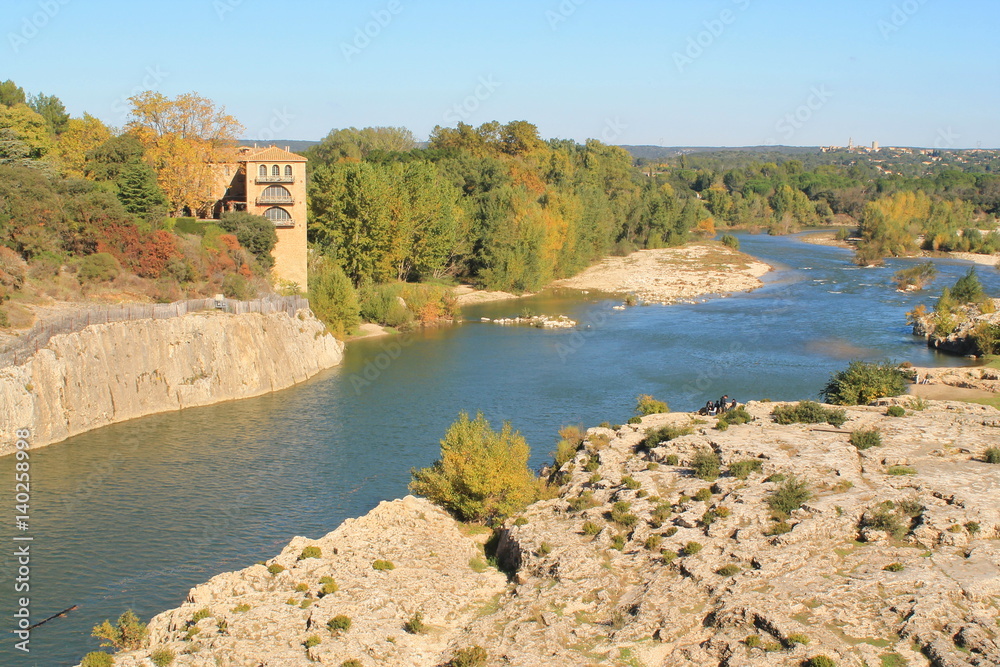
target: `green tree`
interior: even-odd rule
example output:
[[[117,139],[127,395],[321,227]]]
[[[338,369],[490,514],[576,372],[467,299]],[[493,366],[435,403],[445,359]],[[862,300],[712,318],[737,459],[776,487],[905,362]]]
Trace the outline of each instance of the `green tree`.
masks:
[[[537,497],[537,480],[527,466],[530,450],[523,437],[506,422],[499,432],[493,430],[481,412],[472,421],[465,412],[450,426],[441,444],[440,458],[430,467],[411,470],[410,490],[427,498],[454,513],[462,520],[495,523],[521,510]]]
[[[15,143],[19,146],[0,144],[0,163],[8,163],[20,159],[36,160],[45,157],[53,147],[45,119],[26,105],[19,104],[12,107],[0,106],[0,141]]]
[[[966,274],[959,279],[952,288],[950,295],[958,304],[979,303],[983,302],[986,298],[986,294],[980,281],[975,267],[971,267]]]
[[[889,361],[871,362],[857,360],[850,362],[847,368],[832,375],[830,379],[821,392],[827,402],[837,405],[865,405],[879,398],[897,396],[905,392],[907,382],[903,373],[897,365]]]
[[[167,209],[168,203],[157,183],[155,171],[148,165],[142,162],[134,162],[125,167],[120,177],[116,182],[118,189],[118,197],[125,209],[131,214],[141,216],[147,220],[165,213]]]
[[[30,107],[44,119],[51,134],[60,135],[68,128],[70,117],[60,99],[53,95],[47,95],[40,93],[31,97],[28,103]]]
[[[141,648],[145,645],[148,635],[148,629],[145,623],[142,623],[132,610],[127,610],[119,618],[116,626],[112,626],[107,619],[101,624],[93,627],[92,636],[105,640],[101,643],[101,647],[112,647],[122,650],[133,650]]]
[[[12,80],[9,79],[0,83],[0,105],[8,107],[13,107],[27,102],[25,91],[20,87],[15,84]]]
[[[218,224],[226,231],[235,235],[243,248],[251,252],[263,268],[269,269],[275,264],[271,253],[277,241],[277,234],[273,223],[262,216],[254,215],[244,211],[223,213]]]
[[[318,318],[338,337],[343,338],[360,323],[360,309],[357,294],[350,280],[336,262],[326,256],[318,255],[310,264],[309,271],[308,296],[311,308]]]

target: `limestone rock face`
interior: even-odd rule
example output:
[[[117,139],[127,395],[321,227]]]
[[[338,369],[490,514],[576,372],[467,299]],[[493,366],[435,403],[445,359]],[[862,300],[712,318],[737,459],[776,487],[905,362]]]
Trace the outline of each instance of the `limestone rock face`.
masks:
[[[323,325],[305,310],[293,318],[283,313],[233,315],[209,312],[169,319],[129,321],[90,326],[78,332],[56,336],[23,365],[0,369],[0,455],[12,452],[12,438],[17,429],[30,428],[32,447],[44,446],[94,428],[150,414],[259,395],[289,387],[341,362],[344,344],[325,332]]]
[[[590,429],[582,449],[556,473],[560,496],[533,504],[501,527],[496,559],[510,577],[482,564],[480,547],[451,518],[427,502],[410,497],[385,504],[316,541],[297,537],[269,565],[221,575],[192,590],[186,605],[153,618],[150,648],[117,656],[119,667],[147,666],[151,650],[173,650],[176,666],[340,664],[353,658],[365,666],[442,666],[461,648],[479,645],[487,651],[489,666],[574,667],[583,665],[724,667],[801,665],[808,658],[825,654],[841,667],[885,664],[977,666],[1000,665],[997,622],[1000,591],[1000,466],[983,461],[985,449],[1000,445],[1000,411],[988,406],[932,401],[925,407],[903,396],[878,406],[847,408],[845,425],[774,423],[771,403],[749,403],[750,422],[722,429],[691,414],[650,415],[634,426]],[[790,487],[789,478],[804,481],[809,494],[801,506],[779,514],[770,500]],[[713,481],[697,478],[691,465],[697,453],[712,451],[721,459],[721,475]],[[851,431],[879,429],[882,444],[861,451],[849,442]],[[419,610],[430,629],[426,634],[408,634],[403,625]],[[352,618],[350,630],[331,632],[326,623],[339,614]],[[320,597],[322,576],[335,578],[339,590]],[[901,418],[886,415],[886,404],[910,406]],[[320,547],[320,557],[298,560],[307,546]],[[375,570],[376,559],[392,561],[395,570]],[[675,428],[650,439],[646,429]]]
[[[364,517],[346,520],[338,529],[317,540],[297,537],[267,565],[256,565],[239,572],[222,574],[191,590],[186,605],[155,617],[150,623],[152,646],[166,647],[178,653],[175,666],[260,665],[283,667],[315,664],[338,665],[350,659],[359,659],[362,665],[438,665],[452,643],[464,640],[463,630],[472,620],[493,610],[496,598],[507,590],[507,577],[485,563],[479,543],[461,534],[458,523],[430,502],[409,496],[401,500],[382,503]],[[117,667],[146,667],[148,650],[115,656]],[[339,615],[350,619],[349,629],[332,632],[327,623]],[[403,626],[419,612],[426,631],[410,633]],[[300,558],[307,547],[318,547],[317,557]],[[191,624],[196,613],[207,608],[209,616]],[[325,594],[321,581],[336,583]],[[321,641],[307,648],[306,643],[312,635]]]

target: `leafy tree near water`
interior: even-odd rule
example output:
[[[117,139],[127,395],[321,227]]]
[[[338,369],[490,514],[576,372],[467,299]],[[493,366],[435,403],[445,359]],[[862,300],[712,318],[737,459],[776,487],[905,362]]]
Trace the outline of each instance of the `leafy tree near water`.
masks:
[[[409,486],[410,490],[425,497],[448,510],[464,521],[486,522],[495,523],[521,510],[537,497],[537,480],[527,465],[530,449],[523,437],[506,422],[499,432],[493,430],[481,412],[472,420],[465,412],[450,426],[441,442],[441,457],[430,467],[410,470],[413,478]]]
[[[851,362],[847,368],[834,374],[821,392],[827,402],[837,405],[866,405],[879,398],[897,396],[906,391],[907,380],[898,366],[890,361],[870,362],[856,360]]]

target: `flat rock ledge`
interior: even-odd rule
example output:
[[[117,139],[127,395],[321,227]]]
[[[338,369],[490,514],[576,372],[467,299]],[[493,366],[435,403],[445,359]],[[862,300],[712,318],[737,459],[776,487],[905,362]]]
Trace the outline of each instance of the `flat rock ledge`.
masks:
[[[933,665],[952,667],[1000,665],[997,637],[1000,584],[1000,466],[984,462],[985,449],[1000,445],[1000,411],[988,406],[930,400],[922,411],[910,396],[848,409],[844,426],[773,423],[771,402],[748,403],[754,421],[722,430],[688,413],[650,415],[634,426],[590,429],[584,447],[561,470],[560,496],[531,505],[501,529],[498,557],[507,575],[483,563],[482,538],[424,500],[411,497],[385,503],[319,539],[296,538],[268,564],[286,568],[274,575],[263,564],[219,576],[191,590],[187,603],[152,619],[150,648],[117,655],[117,667],[149,667],[151,650],[167,648],[177,653],[174,665],[199,667],[339,665],[352,658],[362,665],[436,666],[445,664],[457,649],[479,644],[489,652],[489,666],[566,667],[586,665],[727,667],[797,665],[816,655],[828,655],[838,666]],[[812,497],[779,525],[766,503],[785,475],[807,481]],[[690,464],[698,450],[712,450],[722,459],[722,475],[713,482],[695,478]],[[880,430],[883,445],[860,451],[848,442],[852,430]],[[643,442],[648,428],[692,429],[667,441]],[[328,631],[326,622],[341,613],[353,619],[349,631]],[[410,635],[403,625],[420,611],[429,631]],[[339,590],[320,597],[320,577],[334,577]],[[731,463],[749,460],[741,479],[730,472]],[[905,417],[887,416],[888,404],[904,405]],[[321,557],[298,559],[309,545],[320,548]],[[394,570],[376,570],[375,560],[391,560]]]

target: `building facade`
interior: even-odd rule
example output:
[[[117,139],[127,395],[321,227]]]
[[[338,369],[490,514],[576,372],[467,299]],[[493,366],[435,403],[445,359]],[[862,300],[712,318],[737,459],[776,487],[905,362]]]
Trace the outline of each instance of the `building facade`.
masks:
[[[220,190],[224,187],[225,191],[213,208],[213,216],[217,218],[226,211],[245,211],[265,217],[274,224],[277,234],[277,242],[272,252],[275,262],[273,270],[275,279],[296,284],[303,292],[307,287],[307,245],[306,158],[281,148],[270,146],[265,148],[241,147],[236,164],[220,165]]]

